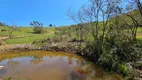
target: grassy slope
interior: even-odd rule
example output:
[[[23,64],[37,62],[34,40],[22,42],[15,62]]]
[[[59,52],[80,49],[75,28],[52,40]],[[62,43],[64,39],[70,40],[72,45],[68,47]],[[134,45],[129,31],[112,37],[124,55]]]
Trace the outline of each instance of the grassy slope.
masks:
[[[41,40],[39,39],[44,39],[50,36],[53,36],[54,30],[56,29],[52,28],[45,28],[47,29],[47,33],[43,34],[33,34],[33,29],[29,27],[19,27],[19,30],[14,32],[13,31],[13,36],[19,36],[19,38],[7,39],[6,42],[8,44],[20,44],[27,43],[31,43],[35,40],[39,40],[37,39]],[[0,27],[0,31],[2,29],[6,29],[7,31],[3,32],[0,32],[0,37],[8,37],[8,28],[9,29],[8,27],[3,28],[5,27],[1,26]]]
[[[13,36],[17,36],[26,35],[32,34],[33,30],[32,28],[26,27],[17,27],[20,29],[18,30],[14,32],[13,31]],[[4,37],[9,35],[9,31],[8,33],[9,28],[7,27],[0,26],[0,30],[3,29],[7,30],[8,31],[0,32],[0,37]]]
[[[24,37],[19,38],[7,39],[6,42],[8,44],[20,44],[27,43],[31,43],[35,40],[38,40],[45,39],[50,36],[53,36],[53,34],[55,30],[54,28],[47,28],[47,33],[43,34],[33,34],[33,32],[32,28],[25,27],[25,28],[22,27],[21,29],[20,27],[20,31],[17,31],[12,34],[15,36],[27,35]],[[140,43],[142,43],[142,28],[138,28],[138,34],[137,38]],[[3,35],[8,36],[6,33],[8,32],[0,32],[0,35],[5,36]],[[67,31],[68,29],[68,27],[61,27],[59,28],[63,29]],[[73,31],[71,32],[74,32],[74,28]]]
[[[36,35],[28,36],[20,38],[7,39],[6,42],[8,44],[20,44],[27,43],[31,43],[36,40],[40,40],[48,38],[50,36],[52,36],[52,34],[48,35],[50,34],[34,34]]]
[[[7,44],[20,44],[27,43],[31,43],[35,40],[38,40],[45,39],[50,36],[53,36],[53,34],[55,31],[55,29],[53,28],[47,28],[47,33],[43,34],[33,34],[33,29],[28,27],[23,27],[19,28],[20,30],[13,33],[13,36],[18,36],[25,35],[25,37],[18,38],[8,39],[6,41]],[[142,28],[138,28],[138,34],[137,38],[140,43],[142,44]],[[4,36],[8,36],[8,31],[4,32],[0,32],[0,37]],[[60,29],[67,31],[68,29],[68,27],[60,27]],[[75,33],[74,34],[75,29],[74,29],[72,31],[74,35]],[[3,28],[1,27],[0,27],[1,30]]]
[[[26,35],[25,37],[19,38],[15,38],[6,40],[6,43],[9,44],[17,44],[26,43],[30,43],[34,41],[35,40],[40,39],[44,39],[50,36],[53,36],[54,31],[55,33],[55,28],[45,28],[47,29],[47,33],[43,34],[33,34],[33,29],[28,27],[19,27],[20,30],[13,32],[13,36],[17,36]],[[138,41],[142,44],[142,27],[137,29],[139,30],[136,32],[138,32],[137,37]],[[68,33],[68,27],[70,26],[63,26],[58,28],[60,29],[66,33]],[[0,37],[7,36],[8,36],[8,31],[4,32],[0,32]],[[77,37],[75,35],[76,29],[74,28],[72,28],[72,36],[75,37]],[[134,15],[139,13],[136,12],[138,11],[134,11],[129,13],[130,14],[134,14]],[[120,16],[127,18],[125,19],[129,21],[131,22],[130,19],[123,15]],[[4,27],[0,26],[0,30],[3,29],[4,29]],[[10,28],[6,27],[5,28],[7,30]],[[115,19],[116,18],[112,18],[111,20]],[[136,17],[138,17],[137,15]],[[100,30],[102,30],[101,28]]]

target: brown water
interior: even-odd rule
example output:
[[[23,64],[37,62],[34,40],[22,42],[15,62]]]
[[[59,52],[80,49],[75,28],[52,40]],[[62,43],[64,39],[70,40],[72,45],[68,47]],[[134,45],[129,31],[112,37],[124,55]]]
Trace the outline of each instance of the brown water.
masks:
[[[0,56],[0,66],[4,66],[4,68],[0,70],[0,78],[4,79],[11,78],[14,80],[18,79],[27,80],[122,80],[120,76],[113,74],[106,73],[97,66],[96,66],[82,58],[81,57],[74,54],[70,54],[61,52],[59,53],[60,52],[34,51],[22,51],[24,52],[19,52],[1,53]]]

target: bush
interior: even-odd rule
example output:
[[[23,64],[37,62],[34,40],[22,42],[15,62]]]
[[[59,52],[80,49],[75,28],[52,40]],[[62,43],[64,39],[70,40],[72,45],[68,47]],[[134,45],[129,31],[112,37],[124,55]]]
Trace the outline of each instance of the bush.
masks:
[[[85,49],[88,54],[85,56],[90,56],[88,57],[89,61],[90,59],[95,63],[99,64],[104,70],[111,72],[117,73],[125,77],[127,77],[131,72],[132,74],[132,70],[133,66],[131,65],[133,65],[137,62],[141,60],[142,56],[142,45],[139,44],[134,42],[135,43],[132,43],[128,41],[124,40],[125,39],[114,35],[113,37],[108,37],[106,36],[103,43],[99,42],[102,40],[95,41],[91,43],[88,43],[88,44]]]
[[[2,29],[1,32],[3,32],[8,31],[6,29]]]
[[[39,33],[37,34],[44,33],[47,31],[43,28],[43,24],[37,21],[34,21],[29,24],[33,27],[34,34],[35,33]]]
[[[125,43],[118,44],[114,42],[112,43],[114,44],[107,42],[105,42],[104,47],[102,51],[102,54],[100,55],[99,62],[98,62],[104,69],[108,71],[117,72],[119,74],[124,76],[124,77],[129,75],[127,74],[130,74],[129,66],[127,66],[128,63],[132,63],[133,64],[138,61],[142,58],[142,49],[141,51],[142,47],[141,46],[137,44]],[[132,65],[131,66],[132,68]]]
[[[42,27],[34,27],[33,32],[34,30],[34,33],[40,34],[41,33],[45,33],[47,31]]]

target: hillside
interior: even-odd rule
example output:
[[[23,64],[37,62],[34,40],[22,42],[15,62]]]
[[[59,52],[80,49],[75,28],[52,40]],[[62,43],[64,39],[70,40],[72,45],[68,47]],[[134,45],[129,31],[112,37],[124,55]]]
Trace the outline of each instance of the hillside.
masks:
[[[7,39],[9,35],[9,30],[10,28],[9,27],[1,26],[0,27],[0,38],[1,40],[4,36],[7,40],[5,40],[6,44],[20,44],[27,43],[31,43],[36,40],[39,39],[44,39],[48,37],[48,36],[52,36],[53,32],[54,34],[54,29],[52,28],[44,28],[48,31],[46,33],[42,34],[34,34],[33,29],[34,28],[26,27],[18,27],[18,30],[14,31],[12,34],[13,38],[11,39]]]
[[[7,39],[6,42],[8,44],[17,44],[26,43],[30,43],[38,39],[41,40],[41,39],[45,39],[50,36],[51,37],[53,37],[54,33],[57,32],[58,32],[57,34],[61,36],[67,35],[70,31],[73,38],[74,37],[78,38],[74,35],[77,34],[76,31],[78,27],[75,24],[73,28],[73,26],[62,26],[54,28],[55,27],[50,28],[46,27],[45,30],[46,28],[46,33],[42,34],[34,34],[33,28],[29,27],[16,27],[19,29],[15,31],[11,34],[15,37],[12,39]],[[1,39],[3,37],[8,37],[9,35],[9,31],[10,27],[0,26],[0,35]],[[119,16],[116,16],[120,18],[120,19],[122,18],[125,20],[120,22],[122,22],[122,24],[127,21],[128,24],[131,24],[132,22],[131,18],[127,16],[124,14],[123,14]],[[139,11],[135,10],[131,12],[128,12],[127,14],[132,16],[136,19],[137,19],[141,16],[137,14],[139,13],[137,12]],[[141,41],[142,39],[142,27],[139,26],[139,27],[137,31],[137,39]],[[116,17],[115,17],[112,18],[108,20],[109,24],[111,24],[115,21]],[[99,26],[100,32],[99,30],[100,34],[102,31],[102,27],[101,29],[102,23],[103,22],[99,22]],[[142,20],[137,21],[139,22],[140,25],[142,22]]]

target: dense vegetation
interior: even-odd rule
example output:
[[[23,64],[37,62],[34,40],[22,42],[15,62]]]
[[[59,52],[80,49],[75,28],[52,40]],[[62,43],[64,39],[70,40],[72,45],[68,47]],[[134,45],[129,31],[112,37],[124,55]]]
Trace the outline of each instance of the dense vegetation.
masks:
[[[71,19],[75,21],[77,24],[69,26],[55,27],[54,28],[52,24],[49,24],[50,28],[43,28],[43,24],[36,21],[32,21],[30,25],[34,28],[20,28],[19,30],[16,28],[11,26],[9,27],[0,27],[1,31],[0,36],[9,36],[8,32],[12,30],[13,36],[24,35],[29,35],[18,38],[8,39],[5,41],[9,44],[19,43],[17,44],[25,43],[30,43],[48,45],[47,43],[53,44],[57,43],[64,42],[63,47],[67,47],[68,46],[64,46],[65,42],[70,43],[70,42],[75,43],[75,44],[74,48],[78,48],[79,49],[78,53],[87,58],[96,64],[100,65],[104,70],[111,72],[117,73],[123,76],[124,77],[131,79],[135,75],[134,70],[137,69],[142,70],[142,26],[142,3],[140,3],[140,0],[131,0],[133,1],[127,4],[129,5],[123,5],[126,7],[122,7],[122,2],[118,0],[112,1],[114,0],[90,0],[90,3],[87,4],[87,6],[83,6],[78,12],[73,13],[73,11],[69,10],[68,15]],[[2,22],[0,25],[3,26]],[[12,38],[11,36],[8,38]]]
[[[142,16],[141,12],[142,10],[142,6],[139,0],[133,0],[135,1],[130,3],[125,7],[121,7],[121,1],[115,0],[116,1],[94,0],[90,0],[90,3],[85,6],[81,7],[81,8],[78,12],[74,13],[70,10],[68,14],[71,19],[78,23],[78,25],[73,25],[76,26],[76,36],[78,36],[79,41],[84,41],[86,42],[86,46],[83,50],[85,54],[85,56],[88,56],[88,59],[92,59],[93,62],[98,64],[108,71],[115,72],[125,77],[127,76],[128,77],[133,72],[132,67],[136,64],[140,62],[141,63],[142,55],[142,44],[139,43],[136,38],[137,38],[138,28],[141,27],[142,21]],[[130,7],[131,3],[137,7],[132,6],[131,5]],[[87,37],[85,36],[91,36],[89,37],[85,38]],[[135,74],[134,72],[132,75]],[[67,31],[70,32],[70,30]],[[82,44],[78,45],[81,46],[81,45]],[[141,69],[141,68],[142,67],[138,68]]]
[[[130,76],[131,72],[133,76],[136,73],[133,73],[132,67],[139,62],[142,63],[141,61],[142,57],[142,44],[139,43],[136,38],[138,29],[138,27],[140,27],[142,23],[142,16],[141,12],[142,10],[142,6],[139,0],[136,0],[132,3],[138,7],[133,8],[127,6],[125,10],[124,8],[126,7],[121,7],[121,2],[116,0],[114,1],[94,0],[90,0],[89,6],[84,6],[76,13],[69,12],[69,17],[75,21],[75,22],[79,23],[78,27],[80,27],[79,29],[80,33],[80,37],[87,35],[90,33],[91,34],[93,39],[91,40],[87,40],[88,43],[86,43],[87,45],[84,49],[89,59],[90,59],[91,57],[93,62],[98,64],[108,71],[115,72],[125,77],[128,76],[126,77]],[[126,9],[127,11],[131,11],[133,12],[126,13]],[[82,35],[82,32],[81,31],[85,29],[85,30]],[[103,20],[100,22],[99,18]],[[89,24],[84,22],[88,22],[89,20]],[[86,32],[88,32],[87,34],[83,34]],[[138,68],[141,69],[141,68],[142,67]],[[140,66],[142,65],[141,63]]]

